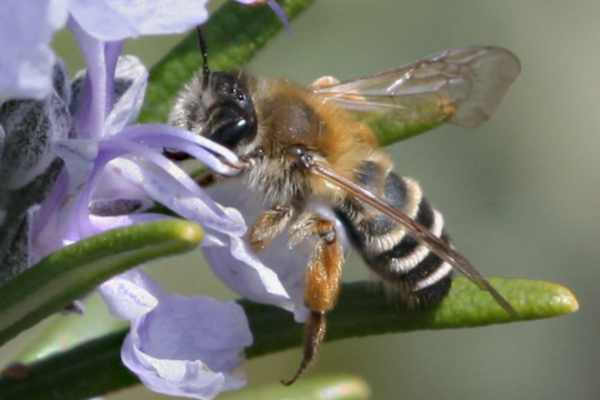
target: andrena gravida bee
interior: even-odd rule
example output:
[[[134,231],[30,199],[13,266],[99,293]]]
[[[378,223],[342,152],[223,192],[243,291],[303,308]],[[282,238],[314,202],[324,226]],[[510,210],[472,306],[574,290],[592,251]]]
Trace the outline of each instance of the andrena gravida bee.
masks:
[[[283,384],[291,384],[304,372],[316,355],[325,336],[327,312],[334,307],[339,292],[344,256],[335,221],[310,205],[323,203],[340,222],[353,247],[362,257],[367,265],[391,291],[394,300],[409,309],[434,305],[440,302],[450,289],[453,269],[459,271],[489,293],[506,312],[515,315],[515,310],[465,258],[452,248],[445,230],[442,215],[432,207],[415,180],[395,174],[390,157],[379,148],[375,134],[364,121],[374,116],[401,124],[418,123],[425,113],[431,113],[450,123],[466,127],[475,127],[489,118],[520,71],[520,62],[510,51],[497,47],[476,47],[449,49],[409,65],[374,75],[341,83],[333,78],[321,78],[307,88],[283,79],[263,79],[240,73],[210,71],[207,64],[206,47],[199,30],[199,40],[204,62],[203,70],[179,93],[170,117],[171,123],[214,140],[237,153],[247,166],[242,172],[247,188],[263,196],[267,209],[254,223],[248,234],[248,241],[255,251],[261,251],[277,236],[287,230],[291,244],[312,238],[316,244],[306,269],[305,302],[310,314],[305,324],[304,352],[302,361],[295,375]],[[182,156],[165,150],[173,159]]]

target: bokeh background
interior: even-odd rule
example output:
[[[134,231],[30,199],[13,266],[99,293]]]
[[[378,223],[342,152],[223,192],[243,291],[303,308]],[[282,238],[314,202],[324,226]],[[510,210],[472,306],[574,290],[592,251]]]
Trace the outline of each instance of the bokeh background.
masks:
[[[346,79],[405,64],[445,48],[481,44],[501,45],[515,52],[522,62],[522,73],[492,120],[475,131],[448,126],[390,147],[399,173],[418,178],[436,207],[443,211],[456,245],[488,276],[526,277],[560,282],[575,291],[582,307],[578,313],[561,318],[484,328],[388,335],[325,344],[318,365],[311,373],[344,372],[360,375],[370,383],[374,399],[565,399],[597,399],[600,395],[600,323],[598,289],[600,282],[600,66],[600,3],[594,1],[484,0],[473,1],[397,0],[320,0],[293,23],[293,35],[279,35],[247,68],[254,73],[269,76],[285,76],[305,84],[326,73]],[[234,297],[209,271],[198,253],[176,258],[151,267],[153,274],[170,289],[185,293],[204,293],[225,299]],[[296,369],[300,354],[298,349],[247,362],[246,367],[251,385],[276,382]],[[151,65],[178,39],[173,37],[131,42],[127,49],[141,56]],[[74,71],[82,65],[67,34],[59,34],[56,45]],[[110,396],[112,400],[164,399],[139,387]],[[345,280],[367,279],[367,271],[355,256],[345,270]],[[1,360],[8,361],[35,332],[23,336],[0,353]]]

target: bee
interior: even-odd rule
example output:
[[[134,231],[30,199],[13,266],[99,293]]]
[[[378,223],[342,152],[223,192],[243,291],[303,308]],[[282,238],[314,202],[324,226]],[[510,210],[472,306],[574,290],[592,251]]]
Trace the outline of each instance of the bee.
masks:
[[[199,40],[204,62],[203,68],[179,94],[170,115],[170,123],[209,138],[235,152],[245,163],[243,178],[248,188],[262,196],[267,208],[255,221],[248,234],[249,245],[257,252],[265,248],[280,234],[287,230],[291,245],[310,238],[315,245],[305,271],[305,303],[310,313],[305,325],[303,358],[294,376],[283,383],[290,385],[306,370],[318,353],[326,331],[326,315],[335,305],[339,293],[344,255],[336,220],[340,222],[352,246],[393,295],[393,299],[405,308],[414,309],[438,304],[450,290],[453,269],[459,271],[489,293],[506,312],[517,315],[512,306],[450,243],[442,215],[432,206],[415,180],[395,174],[390,157],[379,147],[377,138],[367,121],[371,118],[406,125],[416,125],[429,121],[446,122],[466,127],[476,127],[491,116],[520,71],[520,62],[510,51],[497,47],[474,47],[449,49],[409,65],[374,75],[343,82],[331,77],[320,78],[307,88],[284,79],[265,79],[238,72],[211,71],[208,67],[205,43],[199,30]],[[329,212],[318,212],[311,204],[324,205]],[[182,156],[166,149],[166,153],[174,159]]]

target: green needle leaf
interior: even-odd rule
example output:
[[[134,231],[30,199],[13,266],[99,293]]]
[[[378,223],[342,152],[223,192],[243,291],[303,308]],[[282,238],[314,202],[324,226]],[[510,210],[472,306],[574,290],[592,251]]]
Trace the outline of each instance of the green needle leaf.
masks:
[[[442,114],[438,107],[434,109],[434,107],[430,106],[431,110],[427,110],[422,108],[412,114],[412,117],[401,120],[393,119],[388,117],[383,114],[373,114],[361,121],[365,123],[375,132],[380,146],[387,146],[399,141],[404,140],[436,128],[445,122],[451,116],[448,114]]]
[[[365,400],[369,398],[370,392],[369,388],[365,381],[359,378],[347,375],[336,375],[332,376],[318,376],[320,377],[302,379],[293,385],[288,387],[281,385],[280,383],[245,389],[240,391],[227,393],[220,396],[218,400],[245,400],[249,399],[258,400],[271,400],[275,399],[296,400]]]
[[[479,289],[465,278],[459,277],[453,283],[450,293],[440,305],[432,309],[423,311],[403,312],[387,300],[385,294],[374,289],[371,282],[344,284],[338,307],[328,317],[328,341],[360,336],[430,329],[460,328],[554,317],[576,311],[579,307],[576,298],[567,288],[553,283],[529,280],[492,278],[491,282],[507,299],[519,314],[519,318],[512,318],[497,305],[488,293]],[[0,396],[3,400],[60,398],[65,400],[86,398],[100,395],[138,383],[137,379],[125,369],[120,360],[120,347],[127,330],[119,330],[99,337],[70,349],[54,345],[55,353],[44,360],[20,366],[17,374],[9,374],[0,380]],[[251,358],[299,346],[302,342],[302,326],[296,323],[289,312],[269,306],[240,301],[248,316],[255,341],[246,354]],[[279,375],[273,375],[274,381],[283,377]]]
[[[196,247],[203,237],[203,231],[199,225],[181,220],[173,219],[113,230],[70,245],[50,255],[28,270],[2,287],[2,295],[0,299],[0,346],[22,331],[32,326],[48,316],[60,311],[67,305],[91,291],[98,285],[110,277],[142,263],[164,256],[187,251]]]

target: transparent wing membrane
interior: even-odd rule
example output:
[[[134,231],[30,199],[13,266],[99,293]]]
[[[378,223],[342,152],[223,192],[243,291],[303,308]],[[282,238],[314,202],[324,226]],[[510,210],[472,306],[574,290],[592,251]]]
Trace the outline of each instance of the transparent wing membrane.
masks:
[[[315,93],[351,111],[364,114],[385,114],[386,118],[401,120],[421,120],[435,122],[447,121],[465,127],[475,127],[490,118],[510,86],[520,72],[520,63],[516,56],[506,49],[495,47],[469,47],[471,48],[448,49],[410,65],[371,76],[314,89]]]

